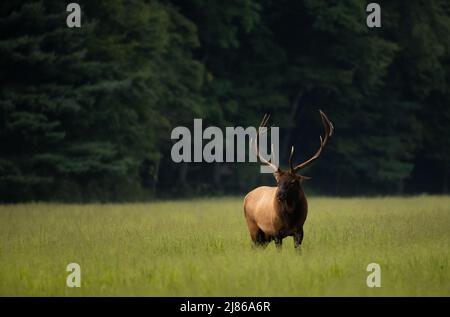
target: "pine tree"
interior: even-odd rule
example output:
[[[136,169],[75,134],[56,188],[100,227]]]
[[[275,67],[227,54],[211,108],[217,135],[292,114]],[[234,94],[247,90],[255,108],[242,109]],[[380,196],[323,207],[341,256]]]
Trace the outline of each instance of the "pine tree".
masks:
[[[190,57],[190,48],[196,45],[195,29],[170,7],[139,1],[129,4],[125,1],[101,1],[80,3],[83,11],[82,27],[71,29],[66,26],[65,3],[54,1],[17,2],[13,5],[5,4],[1,7],[0,29],[2,36],[0,43],[1,65],[0,110],[1,114],[0,139],[3,146],[0,164],[0,200],[7,201],[38,199],[91,200],[117,200],[143,197],[143,179],[154,178],[161,155],[161,144],[167,141],[168,117],[166,113],[176,116],[176,112],[170,109],[181,104],[180,99],[184,99],[184,106],[189,108],[189,99],[196,100],[195,90],[200,84],[201,66]]]

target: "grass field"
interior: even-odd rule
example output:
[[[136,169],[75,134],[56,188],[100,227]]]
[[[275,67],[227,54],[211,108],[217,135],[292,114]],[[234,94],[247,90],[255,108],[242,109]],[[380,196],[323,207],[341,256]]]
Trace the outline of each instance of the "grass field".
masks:
[[[264,250],[254,250],[251,246],[244,219],[241,199],[235,198],[192,200],[143,204],[90,205],[38,204],[0,205],[0,295],[50,296],[113,295],[176,296],[338,296],[424,295],[450,296],[450,197],[419,196],[411,198],[310,198],[309,216],[305,225],[305,238],[301,252],[295,252],[291,238],[284,239],[283,250],[277,251],[272,243]],[[66,288],[66,264],[75,262],[81,265],[81,288]],[[381,265],[381,288],[367,288],[367,265],[373,261]]]

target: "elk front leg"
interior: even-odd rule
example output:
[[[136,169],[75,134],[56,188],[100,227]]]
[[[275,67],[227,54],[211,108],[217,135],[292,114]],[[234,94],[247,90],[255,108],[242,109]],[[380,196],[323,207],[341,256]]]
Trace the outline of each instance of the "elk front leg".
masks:
[[[274,239],[275,244],[276,248],[280,250],[282,246],[282,237],[280,236],[275,236]]]
[[[294,244],[295,248],[299,248],[302,242],[304,234],[303,227],[301,227],[299,231],[297,231],[294,235]]]

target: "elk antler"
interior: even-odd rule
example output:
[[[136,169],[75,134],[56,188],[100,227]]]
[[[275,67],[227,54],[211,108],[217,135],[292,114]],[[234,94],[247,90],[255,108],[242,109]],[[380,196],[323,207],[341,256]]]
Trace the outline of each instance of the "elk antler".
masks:
[[[270,115],[265,114],[262,120],[258,129],[257,134],[255,141],[255,144],[256,154],[260,161],[265,164],[272,168],[274,172],[278,172],[280,171],[279,167],[272,163],[273,159],[269,160],[267,160],[260,155],[259,146],[259,137],[261,133],[261,129],[266,128],[267,128],[267,124],[270,117]],[[272,143],[271,145],[272,153],[272,158],[274,155],[274,148]]]
[[[320,136],[320,147],[318,151],[309,159],[305,162],[301,163],[294,167],[292,164],[292,160],[294,152],[294,148],[292,145],[291,150],[291,151],[289,159],[289,163],[292,174],[293,173],[297,172],[299,170],[304,168],[309,165],[317,159],[321,155],[322,151],[326,144],[328,140],[328,138],[332,136],[334,129],[333,124],[321,110],[319,110],[324,128],[325,129],[325,133],[324,137]]]

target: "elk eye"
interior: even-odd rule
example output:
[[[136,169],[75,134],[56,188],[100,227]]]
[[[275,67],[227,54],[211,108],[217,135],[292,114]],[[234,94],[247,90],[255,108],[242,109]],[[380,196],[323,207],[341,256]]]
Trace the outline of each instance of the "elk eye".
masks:
[[[294,179],[290,181],[291,184],[295,183],[296,179]]]

